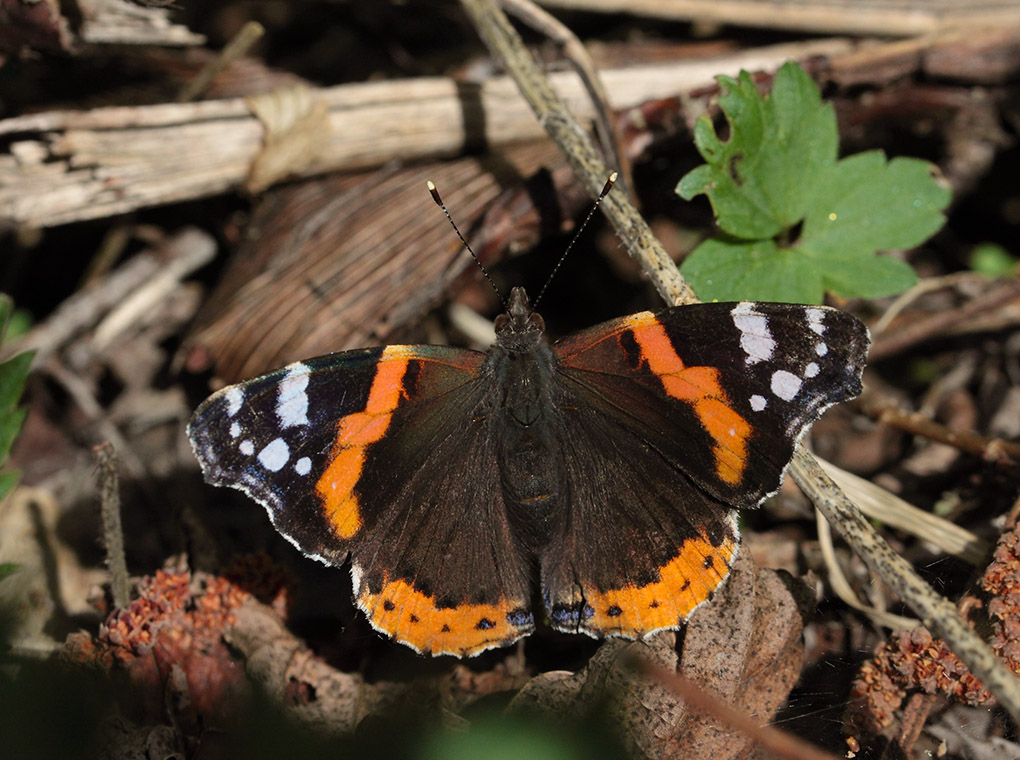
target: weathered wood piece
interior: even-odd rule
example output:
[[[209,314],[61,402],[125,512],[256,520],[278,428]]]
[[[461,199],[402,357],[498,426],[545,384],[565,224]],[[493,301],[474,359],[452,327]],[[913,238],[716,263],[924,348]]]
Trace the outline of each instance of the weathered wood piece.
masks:
[[[207,102],[40,113],[0,120],[0,139],[7,148],[0,155],[0,225],[43,227],[118,214],[144,207],[210,196],[237,188],[247,177],[262,149],[267,132],[242,98]],[[389,162],[456,156],[470,148],[503,146],[542,137],[544,133],[508,77],[495,77],[474,86],[445,78],[427,78],[346,85],[315,91],[328,108],[330,134],[315,161],[302,168],[301,176],[372,167]],[[601,72],[611,105],[618,110],[711,85],[716,74],[752,70],[774,70],[786,59],[839,55],[852,49],[848,41],[832,39],[772,46],[711,59],[613,69]],[[591,118],[593,106],[576,75],[569,71],[551,75],[554,86],[581,118]]]

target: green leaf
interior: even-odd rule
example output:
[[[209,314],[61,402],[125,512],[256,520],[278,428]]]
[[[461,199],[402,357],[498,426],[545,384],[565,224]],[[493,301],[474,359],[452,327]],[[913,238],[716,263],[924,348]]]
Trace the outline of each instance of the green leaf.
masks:
[[[818,303],[823,295],[822,275],[810,266],[792,266],[791,260],[795,254],[789,249],[780,248],[771,240],[748,242],[725,237],[704,241],[681,264],[681,272],[702,300],[768,300],[795,303]]]
[[[12,314],[7,324],[5,339],[9,340],[23,336],[30,330],[34,323],[32,318],[28,311],[20,309],[16,309]]]
[[[33,356],[33,352],[26,352],[17,355],[4,362],[0,362],[0,413],[14,406],[20,397],[27,378]]]
[[[3,342],[6,326],[14,310],[14,304],[12,299],[6,294],[0,293],[0,342]]]
[[[0,472],[0,501],[14,488],[20,477],[20,471],[14,470],[7,470],[9,471]]]
[[[1000,278],[1013,276],[1017,267],[1018,259],[1010,254],[1000,245],[993,243],[983,243],[974,247],[969,256],[969,265],[971,269],[990,278]]]
[[[777,72],[770,95],[762,99],[746,71],[737,79],[718,77],[723,93],[719,101],[729,125],[729,140],[721,140],[707,115],[695,127],[695,143],[707,163],[684,175],[676,189],[685,200],[706,193],[725,235],[701,244],[680,268],[701,297],[708,300],[752,299],[820,303],[826,290],[845,296],[874,298],[899,292],[917,282],[916,274],[905,262],[875,253],[917,246],[941,228],[951,193],[930,163],[911,158],[888,159],[878,150],[838,160],[838,137],[833,109],[822,102],[816,84],[795,63],[787,63]]]
[[[951,191],[936,181],[933,175],[934,167],[927,162],[911,158],[896,158],[888,162],[881,151],[870,151],[843,159],[829,172],[805,218],[799,248],[820,256],[845,257],[873,253],[878,250],[911,248],[921,243],[940,229],[946,220],[942,212],[951,201]]]
[[[33,356],[31,353],[22,353],[0,363],[0,466],[6,461],[14,440],[23,425],[27,412],[16,407],[26,381]],[[0,293],[0,342],[14,311],[13,302],[8,296]],[[16,484],[18,477],[18,472],[0,473],[0,498],[4,497]]]
[[[481,713],[466,730],[436,732],[422,741],[413,756],[421,760],[476,760],[481,757],[490,760],[518,760],[523,757],[532,760],[573,760],[592,756],[590,742],[580,741],[572,724],[555,725],[514,716],[498,716]],[[597,753],[595,757],[606,756]]]
[[[3,412],[0,412],[0,465],[2,465],[6,460],[14,440],[20,430],[28,411],[20,407]]]
[[[862,255],[843,259],[832,259],[825,262],[823,285],[825,290],[840,294],[845,297],[878,298],[899,293],[916,284],[918,278],[912,267],[904,261],[887,256]]]
[[[739,79],[718,77],[723,93],[720,104],[729,124],[730,136],[726,142],[719,139],[708,116],[700,117],[695,128],[695,143],[707,164],[688,173],[678,184],[677,191],[686,200],[703,193],[709,198],[721,229],[735,237],[746,239],[773,237],[801,220],[813,199],[820,178],[819,170],[834,163],[837,157],[838,137],[834,112],[830,105],[822,103],[817,86],[797,64],[787,63],[776,74],[771,95],[764,99],[759,95],[749,73],[741,72]]]

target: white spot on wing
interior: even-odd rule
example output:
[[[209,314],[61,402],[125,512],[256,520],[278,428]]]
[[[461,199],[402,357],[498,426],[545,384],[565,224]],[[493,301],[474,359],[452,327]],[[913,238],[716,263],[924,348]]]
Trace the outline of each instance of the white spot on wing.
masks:
[[[771,389],[774,395],[786,401],[790,401],[796,396],[800,389],[802,383],[801,379],[791,373],[784,370],[779,370],[772,374],[771,383]]]
[[[248,440],[243,440],[239,445],[239,449],[243,455],[251,456],[254,452],[254,445],[252,441]]]
[[[258,461],[268,470],[276,472],[283,468],[286,464],[290,456],[289,448],[282,438],[276,438],[258,453]]]
[[[750,365],[771,359],[775,349],[776,343],[771,334],[766,316],[754,310],[754,304],[750,302],[741,302],[734,307],[731,313],[734,324],[741,333],[740,345],[747,356],[746,363]]]
[[[750,405],[753,411],[759,412],[765,409],[767,405],[767,399],[760,395],[756,394],[749,397]]]
[[[818,356],[823,357],[827,355],[828,351],[828,346],[823,342],[821,342],[815,346],[815,351]]]
[[[812,378],[816,377],[819,373],[819,365],[814,362],[810,362],[805,368],[804,374],[806,378]]]
[[[300,457],[295,464],[295,471],[300,475],[307,475],[311,470],[312,463],[309,457]]]
[[[814,308],[810,308],[805,311],[807,317],[810,329],[818,335],[822,335],[825,331],[825,326],[823,323],[825,313],[822,309]]]
[[[276,411],[278,418],[283,428],[308,424],[307,412],[308,408],[308,397],[306,391],[309,380],[308,373],[310,368],[299,362],[288,366],[286,374],[279,384]]]
[[[350,572],[351,572],[353,592],[356,594],[360,588],[363,575],[363,571],[360,565],[352,562]]]
[[[229,433],[232,438],[238,438],[241,433],[241,427],[237,422],[233,422],[230,427]]]
[[[224,390],[224,397],[227,403],[227,416],[232,418],[239,412],[243,404],[244,398],[244,393],[242,389],[237,386],[231,386]]]

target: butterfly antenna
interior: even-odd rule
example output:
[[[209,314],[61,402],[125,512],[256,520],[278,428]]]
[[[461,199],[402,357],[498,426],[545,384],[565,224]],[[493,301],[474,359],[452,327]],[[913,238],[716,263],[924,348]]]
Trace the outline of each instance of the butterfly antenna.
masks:
[[[582,223],[577,230],[569,244],[549,276],[534,303],[532,309],[537,307],[552,280],[598,208],[601,202],[611,190],[618,177],[618,173],[614,171],[610,175],[601,192]]]
[[[428,179],[427,186],[434,201],[441,209],[453,228],[456,234],[480,269],[485,278],[493,288],[497,296],[505,306],[505,301],[497,286],[490,276],[486,269],[465,238],[460,231],[446,207],[440,196],[436,187],[432,181]]]

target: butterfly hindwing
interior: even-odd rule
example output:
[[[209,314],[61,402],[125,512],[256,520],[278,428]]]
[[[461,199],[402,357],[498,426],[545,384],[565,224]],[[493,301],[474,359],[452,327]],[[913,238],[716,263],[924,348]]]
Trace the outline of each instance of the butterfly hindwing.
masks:
[[[567,497],[540,562],[543,597],[551,625],[560,630],[597,636],[618,635],[635,638],[663,629],[676,628],[722,584],[737,553],[738,537],[735,511],[697,486],[684,472],[654,449],[635,431],[618,425],[615,418],[590,405],[576,404],[564,411],[571,432],[564,442]]]
[[[188,429],[207,482],[239,488],[265,507],[277,529],[305,554],[338,566],[350,556],[355,597],[374,627],[421,651],[465,655],[508,643],[532,630],[529,601],[530,567],[509,535],[498,472],[485,421],[472,423],[475,412],[491,402],[492,386],[481,374],[485,354],[445,347],[390,346],[327,356],[303,362],[215,393],[199,407]]]

